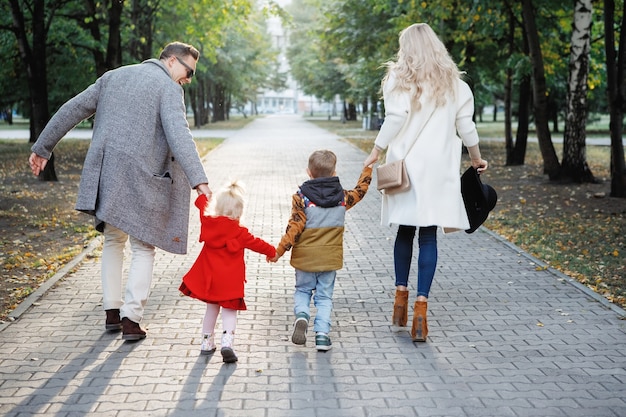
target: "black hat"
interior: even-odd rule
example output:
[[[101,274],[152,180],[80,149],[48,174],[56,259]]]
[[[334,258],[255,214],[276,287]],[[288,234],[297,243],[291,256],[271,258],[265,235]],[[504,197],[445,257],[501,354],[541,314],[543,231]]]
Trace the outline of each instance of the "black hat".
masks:
[[[470,229],[466,229],[466,233],[473,233],[487,218],[490,211],[495,207],[497,200],[497,194],[494,188],[486,184],[482,183],[478,172],[475,168],[470,166],[463,174],[461,178],[461,191],[470,225]]]

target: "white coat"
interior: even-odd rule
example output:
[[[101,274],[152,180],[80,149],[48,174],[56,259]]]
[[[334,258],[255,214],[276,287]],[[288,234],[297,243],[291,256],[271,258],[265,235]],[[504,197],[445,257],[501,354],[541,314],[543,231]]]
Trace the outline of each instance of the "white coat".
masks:
[[[455,98],[449,97],[445,105],[435,108],[433,100],[427,100],[428,92],[424,92],[421,99],[422,108],[418,111],[412,111],[410,95],[406,92],[392,91],[395,79],[392,73],[383,87],[383,93],[385,108],[385,119],[374,145],[387,150],[386,161],[391,162],[405,157],[406,167],[412,185],[408,191],[391,195],[383,195],[381,223],[387,225],[438,226],[447,232],[469,229],[469,223],[462,198],[460,184],[460,168],[462,145],[469,147],[476,145],[479,140],[475,125],[472,119],[474,111],[473,95],[468,85],[459,79],[455,86]],[[405,155],[414,137],[420,134],[408,155]]]

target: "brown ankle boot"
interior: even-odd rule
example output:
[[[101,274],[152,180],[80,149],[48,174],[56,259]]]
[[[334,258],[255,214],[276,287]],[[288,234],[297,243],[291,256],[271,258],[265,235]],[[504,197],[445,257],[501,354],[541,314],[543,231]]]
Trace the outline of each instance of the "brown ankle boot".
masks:
[[[414,342],[425,342],[427,337],[428,332],[427,319],[427,301],[416,301],[414,305],[414,315],[411,332],[411,335]]]
[[[140,328],[139,324],[125,317],[122,320],[122,325],[123,329],[122,339],[128,341],[135,341],[143,339],[146,337],[146,332]]]
[[[120,316],[120,309],[109,309],[104,311],[106,314],[105,329],[112,332],[122,330],[122,324]]]
[[[393,309],[392,324],[394,326],[401,327],[405,327],[407,323],[408,317],[408,300],[409,290],[402,291],[400,290],[396,290],[394,305]]]

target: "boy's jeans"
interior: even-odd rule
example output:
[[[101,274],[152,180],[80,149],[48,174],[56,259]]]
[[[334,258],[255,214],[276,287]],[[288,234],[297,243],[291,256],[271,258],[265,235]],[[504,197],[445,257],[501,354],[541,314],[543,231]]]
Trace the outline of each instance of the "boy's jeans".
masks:
[[[310,303],[313,292],[315,292],[313,298],[317,313],[314,322],[314,332],[330,333],[331,324],[330,319],[332,308],[332,300],[336,275],[336,271],[312,272],[307,272],[296,269],[295,273],[296,277],[296,281],[294,297],[294,314],[305,313],[310,317]]]

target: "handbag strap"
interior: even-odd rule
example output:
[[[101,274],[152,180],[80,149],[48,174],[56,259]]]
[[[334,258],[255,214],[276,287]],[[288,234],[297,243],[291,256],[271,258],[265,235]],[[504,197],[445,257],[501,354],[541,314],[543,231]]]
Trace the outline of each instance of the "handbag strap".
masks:
[[[412,143],[410,147],[408,148],[406,153],[402,159],[406,158],[410,152],[424,128],[427,125],[431,118],[436,108],[436,106],[435,106],[422,126],[417,134],[414,138]]]

